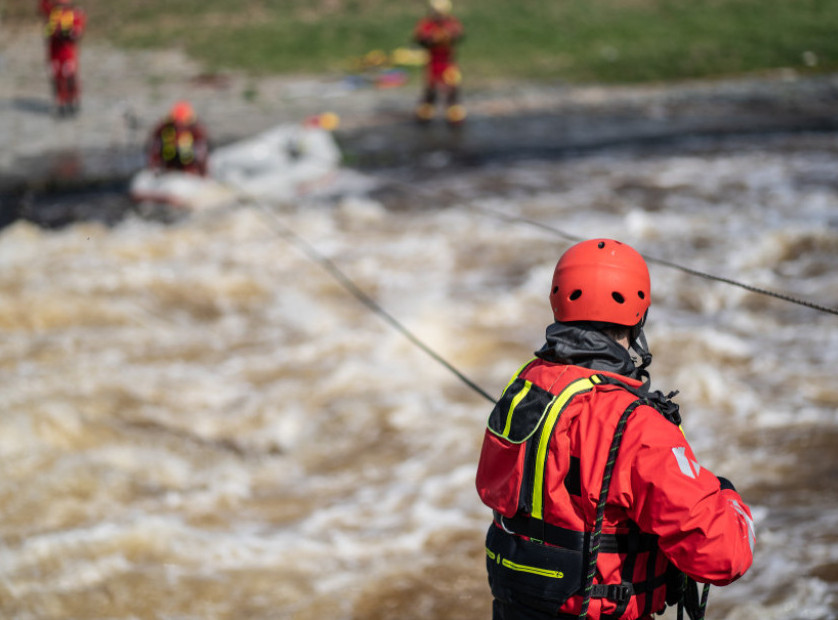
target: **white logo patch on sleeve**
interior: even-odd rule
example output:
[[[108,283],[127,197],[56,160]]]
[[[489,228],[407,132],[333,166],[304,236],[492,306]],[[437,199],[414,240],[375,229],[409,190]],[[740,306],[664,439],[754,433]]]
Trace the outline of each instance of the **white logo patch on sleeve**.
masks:
[[[751,553],[753,554],[755,543],[755,528],[753,519],[747,514],[737,500],[730,500],[730,504],[738,514],[740,519],[746,526],[748,534],[748,540]]]
[[[697,462],[688,458],[685,453],[687,447],[673,447],[672,450],[678,464],[679,468],[684,475],[694,479],[700,474],[701,468]]]

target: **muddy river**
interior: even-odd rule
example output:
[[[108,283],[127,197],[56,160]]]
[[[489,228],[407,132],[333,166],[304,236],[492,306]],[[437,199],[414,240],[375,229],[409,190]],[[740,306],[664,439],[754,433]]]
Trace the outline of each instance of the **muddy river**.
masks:
[[[617,237],[651,257],[832,308],[838,307],[838,138],[834,132],[707,137],[551,153],[469,160],[441,137],[411,166],[400,155],[365,169],[376,190],[284,205],[245,204],[168,220],[125,212],[119,187],[30,199],[28,215],[0,230],[0,463],[0,616],[17,620],[112,619],[478,620],[490,617],[490,596],[485,576],[483,534],[491,516],[473,490],[476,465],[489,402],[349,293],[339,279],[285,234],[291,230],[427,346],[487,392],[497,397],[513,371],[540,345],[551,314],[546,300],[553,266],[573,237]],[[654,388],[678,389],[684,427],[702,465],[731,479],[754,510],[758,537],[754,567],[740,582],[711,592],[708,617],[721,620],[824,620],[838,617],[838,385],[838,316],[655,263],[651,265],[653,302],[648,329]]]

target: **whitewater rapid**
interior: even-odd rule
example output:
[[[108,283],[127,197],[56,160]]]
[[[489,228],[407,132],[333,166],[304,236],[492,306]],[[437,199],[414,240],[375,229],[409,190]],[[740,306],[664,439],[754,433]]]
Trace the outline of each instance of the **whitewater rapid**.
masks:
[[[464,619],[490,618],[482,539],[491,516],[475,495],[473,479],[489,402],[350,294],[330,272],[280,232],[291,229],[420,340],[493,396],[498,396],[511,374],[539,347],[550,316],[547,297],[552,268],[569,241],[518,217],[580,237],[616,237],[652,257],[833,307],[838,306],[838,141],[832,134],[690,141],[646,150],[620,149],[547,161],[521,161],[419,175],[403,170],[373,173],[393,191],[288,205],[247,205],[202,212],[168,225],[132,217],[113,227],[81,222],[51,232],[20,221],[0,231],[0,463],[0,616],[22,620],[109,618]],[[703,466],[731,479],[755,512],[757,544],[754,568],[739,583],[712,590],[708,617],[731,620],[828,619],[838,617],[838,478],[836,474],[838,333],[835,316],[652,263],[652,308],[647,333],[655,358],[651,373],[656,389],[678,389],[685,430]]]

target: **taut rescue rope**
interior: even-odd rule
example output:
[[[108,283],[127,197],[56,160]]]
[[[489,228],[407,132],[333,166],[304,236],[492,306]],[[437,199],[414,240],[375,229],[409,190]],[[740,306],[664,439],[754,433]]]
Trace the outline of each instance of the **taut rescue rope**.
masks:
[[[679,270],[685,273],[737,287],[758,294],[771,297],[833,315],[838,315],[838,309],[788,295],[740,282],[732,279],[703,272],[666,260],[642,254],[645,260],[652,263]],[[570,242],[578,242],[584,239],[538,221],[523,217],[508,215],[492,209],[476,205],[472,205],[475,209],[509,222],[526,224],[549,232]]]
[[[329,259],[320,253],[308,242],[282,223],[277,215],[261,202],[253,201],[255,205],[265,214],[270,217],[270,223],[273,230],[278,236],[292,244],[302,251],[308,258],[322,267],[353,296],[375,314],[384,320],[432,358],[458,377],[461,381],[490,402],[495,404],[496,400],[483,389],[421,340],[361,289]]]

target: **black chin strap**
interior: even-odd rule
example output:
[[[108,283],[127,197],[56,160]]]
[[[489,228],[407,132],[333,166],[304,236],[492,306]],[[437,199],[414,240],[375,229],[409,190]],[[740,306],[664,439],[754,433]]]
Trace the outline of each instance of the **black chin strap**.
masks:
[[[643,330],[648,314],[648,309],[640,322],[631,328],[629,348],[639,357],[640,363],[636,368],[636,377],[646,383],[649,381],[649,373],[645,370],[652,363],[652,355],[649,350],[648,344]]]

